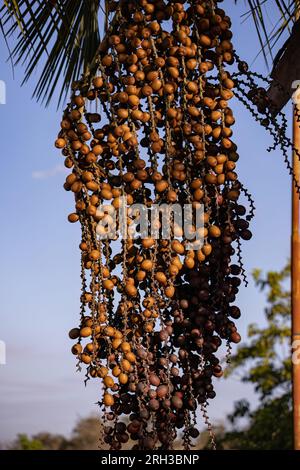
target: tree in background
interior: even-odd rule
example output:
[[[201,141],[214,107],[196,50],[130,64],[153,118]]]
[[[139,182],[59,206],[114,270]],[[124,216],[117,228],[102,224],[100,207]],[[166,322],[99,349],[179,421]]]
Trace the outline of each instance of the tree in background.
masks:
[[[18,434],[16,441],[10,446],[9,445],[9,450],[42,450],[44,449],[43,444],[40,440],[34,437],[33,438],[29,438],[26,434]]]
[[[8,448],[12,450],[95,450],[99,449],[100,441],[99,443],[100,425],[99,417],[93,415],[86,418],[82,418],[78,420],[72,432],[70,439],[58,434],[54,434],[47,432],[41,432],[29,438],[26,434],[19,434],[16,439]]]
[[[266,291],[268,304],[265,310],[266,325],[262,327],[252,324],[248,327],[249,343],[240,345],[236,354],[232,357],[230,366],[225,373],[229,376],[240,371],[242,382],[254,384],[255,391],[259,394],[260,404],[256,409],[251,410],[248,400],[242,400],[236,403],[234,411],[228,418],[233,430],[219,437],[219,446],[225,448],[263,450],[292,448],[292,411],[290,346],[291,330],[290,321],[291,315],[290,292],[290,267],[288,263],[281,271],[277,272],[270,271],[264,277],[260,270],[255,270],[253,274],[256,286],[263,291]],[[248,427],[240,429],[239,424],[241,418],[248,418],[249,422]]]
[[[74,450],[78,449],[83,450],[95,450],[99,449],[100,443],[99,439],[100,433],[101,424],[98,416],[90,416],[90,417],[79,419],[74,429],[67,447],[68,450]]]

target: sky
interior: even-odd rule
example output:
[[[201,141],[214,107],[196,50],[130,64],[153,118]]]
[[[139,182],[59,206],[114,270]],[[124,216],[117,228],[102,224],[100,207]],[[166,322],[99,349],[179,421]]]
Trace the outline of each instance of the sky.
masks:
[[[0,41],[0,79],[6,82],[6,104],[0,106],[1,163],[0,206],[2,218],[0,237],[1,250],[0,277],[0,306],[1,316],[0,339],[7,344],[7,364],[0,367],[0,441],[9,441],[19,433],[33,434],[44,430],[68,435],[78,418],[98,411],[96,404],[100,391],[99,382],[90,380],[85,389],[84,374],[76,373],[75,360],[70,351],[72,342],[68,337],[68,330],[76,326],[79,318],[80,268],[79,250],[80,226],[67,223],[67,216],[73,209],[73,197],[62,188],[66,174],[61,154],[53,146],[59,126],[62,108],[57,112],[55,102],[46,109],[31,99],[34,79],[21,89],[22,67],[17,68],[13,79],[11,67],[6,60],[8,53],[1,36]],[[290,244],[290,179],[279,151],[266,152],[271,140],[264,130],[255,122],[243,106],[235,101],[234,106],[236,121],[234,128],[234,140],[238,144],[240,157],[237,169],[241,180],[253,195],[257,210],[251,229],[254,235],[250,242],[243,243],[243,258],[250,286],[241,288],[237,301],[242,310],[242,318],[237,322],[244,341],[247,339],[247,327],[251,322],[264,323],[265,296],[255,288],[251,279],[251,271],[257,267],[266,270],[281,269],[289,256]],[[242,0],[236,6],[232,0],[225,0],[222,6],[232,18],[235,47],[240,57],[247,60],[252,69],[267,74],[267,70],[261,55],[254,60],[260,48],[252,23],[240,17],[248,9]],[[216,381],[217,396],[209,405],[209,414],[214,424],[224,421],[225,417],[232,409],[235,399],[248,398],[254,406],[258,401],[251,386],[242,384],[238,375],[229,379]],[[286,107],[287,117],[291,117],[291,104]]]

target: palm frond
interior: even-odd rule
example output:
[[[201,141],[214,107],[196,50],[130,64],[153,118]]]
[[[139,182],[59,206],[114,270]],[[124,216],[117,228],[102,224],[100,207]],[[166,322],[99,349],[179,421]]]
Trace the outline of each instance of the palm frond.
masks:
[[[8,11],[10,11],[13,15],[17,24],[18,25],[20,30],[23,31],[23,22],[19,7],[18,2],[15,0],[10,1],[6,0],[4,0],[4,4]]]
[[[292,27],[300,13],[300,4],[299,0],[272,0],[271,2],[267,0],[245,0],[249,8],[242,16],[246,19],[252,18],[258,37],[266,64],[268,64],[268,55],[273,61],[273,52],[279,41],[286,32],[291,32]],[[270,18],[276,23],[274,25],[267,19]],[[234,0],[236,4],[238,0]]]
[[[23,83],[27,82],[38,67],[42,67],[38,80],[34,89],[33,96],[48,105],[59,86],[59,104],[66,95],[72,82],[77,80],[93,59],[100,42],[99,13],[101,5],[101,0],[4,0],[4,4],[0,9],[0,27],[6,40],[9,44],[14,34],[13,46],[10,56],[15,65],[22,64],[25,68]]]

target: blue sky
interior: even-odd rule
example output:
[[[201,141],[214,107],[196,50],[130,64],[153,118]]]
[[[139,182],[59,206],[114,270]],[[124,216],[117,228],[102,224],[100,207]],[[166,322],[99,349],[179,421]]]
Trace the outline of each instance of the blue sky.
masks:
[[[67,335],[69,329],[77,325],[79,308],[80,283],[79,242],[79,226],[67,223],[67,214],[73,210],[73,199],[62,187],[66,173],[61,155],[53,146],[62,113],[56,111],[56,102],[46,109],[31,99],[32,82],[20,89],[22,69],[18,68],[13,79],[10,66],[6,62],[7,50],[1,37],[0,44],[0,79],[7,83],[7,105],[0,105],[0,117],[2,178],[0,187],[1,225],[0,303],[1,317],[0,339],[5,341],[7,346],[7,365],[0,367],[0,441],[10,440],[19,432],[33,433],[44,430],[68,434],[77,418],[97,410],[96,403],[100,389],[98,382],[89,381],[88,388],[84,387],[83,374],[76,373],[74,357],[70,353],[71,342]],[[244,243],[243,251],[245,266],[249,275],[254,268],[281,269],[289,255],[290,243],[290,179],[285,168],[282,155],[276,151],[269,154],[265,150],[272,141],[241,105],[235,103],[236,124],[234,130],[234,138],[239,147],[238,173],[254,197],[257,209],[252,228],[254,235],[251,241]],[[247,9],[241,0],[236,7],[232,0],[226,0],[222,5],[233,19],[234,42],[237,52],[257,71],[267,73],[263,60],[259,58],[252,63],[260,47],[251,22],[242,23],[241,15]],[[242,385],[237,376],[231,379],[217,381],[217,398],[210,403],[209,412],[214,422],[222,421],[231,409],[235,399],[246,397],[255,403],[256,398],[250,386]],[[241,288],[238,301],[243,314],[238,324],[244,340],[249,322],[263,322],[264,296],[256,290],[251,280],[248,288]],[[291,115],[291,106],[287,105],[287,116]]]

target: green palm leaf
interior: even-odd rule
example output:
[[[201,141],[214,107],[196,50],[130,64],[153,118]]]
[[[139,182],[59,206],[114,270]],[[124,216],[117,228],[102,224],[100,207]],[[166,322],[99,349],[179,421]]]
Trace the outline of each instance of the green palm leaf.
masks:
[[[5,0],[0,10],[0,28],[9,44],[12,34],[17,34],[17,38],[14,37],[14,45],[10,55],[14,64],[22,64],[25,68],[23,83],[27,82],[37,68],[42,67],[33,94],[36,98],[48,105],[59,85],[60,90],[59,97],[59,104],[69,90],[71,82],[79,78],[83,71],[87,69],[93,59],[100,42],[99,19],[99,13],[101,6],[100,0],[9,0]]]

